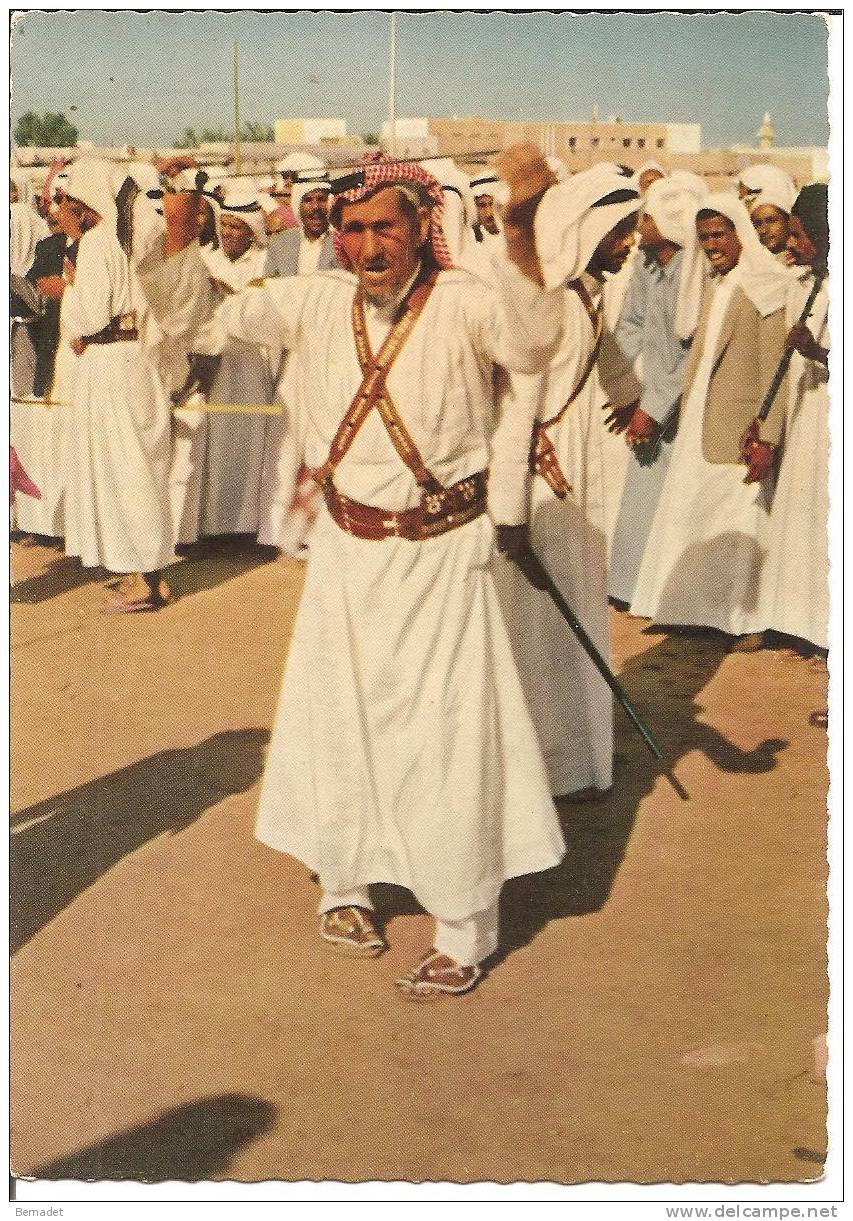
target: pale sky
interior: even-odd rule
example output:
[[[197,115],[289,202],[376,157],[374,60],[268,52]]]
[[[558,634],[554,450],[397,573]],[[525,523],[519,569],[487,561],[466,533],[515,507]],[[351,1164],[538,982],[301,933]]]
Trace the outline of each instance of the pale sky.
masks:
[[[782,146],[827,143],[827,30],[822,16],[779,12],[710,15],[702,13],[485,13],[439,11],[398,14],[398,116],[479,115],[490,118],[564,120],[587,118],[597,103],[602,120],[613,114],[634,121],[702,122],[704,147],[753,144],[765,109],[770,111]],[[240,42],[242,120],[272,124],[276,118],[313,115],[346,117],[351,133],[376,132],[387,110],[389,23],[388,13],[276,12],[84,12],[29,12],[15,22],[12,43],[12,122],[26,111],[64,111],[80,130],[80,138],[110,144],[166,145],[188,126],[231,126],[232,39]]]

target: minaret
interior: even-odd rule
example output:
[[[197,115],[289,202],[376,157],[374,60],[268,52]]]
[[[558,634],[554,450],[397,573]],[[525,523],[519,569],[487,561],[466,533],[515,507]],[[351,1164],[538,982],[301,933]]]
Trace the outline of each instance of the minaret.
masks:
[[[760,129],[758,133],[761,148],[768,149],[773,147],[775,140],[775,131],[771,119],[770,113],[766,112]]]

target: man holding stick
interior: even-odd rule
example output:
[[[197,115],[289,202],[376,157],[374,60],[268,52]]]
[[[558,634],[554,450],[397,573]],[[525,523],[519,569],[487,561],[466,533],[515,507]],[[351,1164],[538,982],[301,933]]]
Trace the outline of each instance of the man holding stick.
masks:
[[[346,269],[270,281],[230,298],[215,312],[202,351],[216,354],[229,336],[285,346],[299,365],[298,429],[306,462],[323,490],[325,507],[317,522],[265,773],[257,831],[260,840],[303,861],[320,878],[320,936],[332,949],[371,958],[387,947],[373,916],[368,884],[388,881],[408,888],[437,922],[433,945],[420,962],[395,983],[408,999],[467,992],[481,976],[480,963],[498,947],[497,902],[505,879],[554,866],[565,850],[544,767],[513,661],[489,568],[494,532],[484,511],[494,364],[528,373],[544,368],[558,345],[562,321],[561,294],[543,291],[533,234],[533,215],[552,177],[537,150],[521,146],[505,153],[500,170],[511,191],[504,218],[510,260],[492,289],[451,268],[441,228],[441,186],[419,166],[380,159],[368,162],[331,208],[339,258]]]

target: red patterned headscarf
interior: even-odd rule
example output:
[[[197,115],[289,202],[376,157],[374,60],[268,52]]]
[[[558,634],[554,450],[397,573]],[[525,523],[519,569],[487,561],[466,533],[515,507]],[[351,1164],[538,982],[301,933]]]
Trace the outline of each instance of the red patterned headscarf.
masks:
[[[444,194],[440,183],[417,162],[392,160],[385,152],[368,153],[363,159],[358,170],[359,182],[349,189],[337,192],[333,181],[332,190],[336,201],[357,202],[368,197],[384,187],[403,186],[414,186],[431,201],[431,223],[429,243],[436,263],[441,269],[450,269],[454,264],[448,248],[441,221],[444,202]],[[347,271],[351,269],[338,232],[335,228],[333,234],[334,249],[339,262]]]

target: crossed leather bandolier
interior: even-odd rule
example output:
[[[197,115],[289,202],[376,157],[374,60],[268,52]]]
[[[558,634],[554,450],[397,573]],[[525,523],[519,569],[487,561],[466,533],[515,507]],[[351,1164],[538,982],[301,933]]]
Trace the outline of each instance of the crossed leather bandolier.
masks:
[[[353,302],[352,319],[356,350],[363,377],[360,385],[332,441],[327,459],[312,475],[322,490],[331,515],[341,528],[357,537],[376,540],[397,537],[420,541],[459,527],[481,515],[486,509],[487,471],[480,471],[448,487],[444,486],[427,467],[386,388],[386,380],[392,364],[404,346],[434,287],[438,272],[434,270],[419,282],[415,281],[378,353],[374,357],[368,337],[362,293],[357,291]],[[360,429],[374,407],[378,411],[396,451],[423,491],[421,502],[416,508],[394,512],[363,504],[341,494],[334,486],[333,473],[352,445]]]
[[[546,430],[561,421],[569,408],[577,399],[590,377],[598,356],[603,330],[603,311],[600,304],[596,307],[583,283],[576,279],[567,286],[576,292],[582,302],[593,327],[594,335],[594,346],[578,383],[567,400],[556,414],[544,421],[537,421],[534,425],[531,443],[529,462],[531,473],[540,475],[558,498],[564,498],[573,491],[560,465],[556,450]]]

